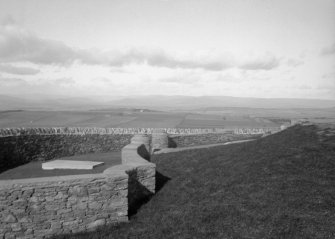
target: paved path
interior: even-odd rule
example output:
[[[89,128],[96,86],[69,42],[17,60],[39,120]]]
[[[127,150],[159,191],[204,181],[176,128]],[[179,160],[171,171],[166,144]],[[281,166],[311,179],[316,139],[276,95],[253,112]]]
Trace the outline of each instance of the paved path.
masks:
[[[173,148],[168,148],[162,149],[158,151],[154,152],[154,154],[160,154],[165,153],[178,152],[192,149],[196,149],[207,148],[219,146],[233,144],[241,143],[256,140],[254,139],[249,139],[247,140],[241,140],[228,142],[224,143],[212,144],[205,145],[191,146],[187,147]]]

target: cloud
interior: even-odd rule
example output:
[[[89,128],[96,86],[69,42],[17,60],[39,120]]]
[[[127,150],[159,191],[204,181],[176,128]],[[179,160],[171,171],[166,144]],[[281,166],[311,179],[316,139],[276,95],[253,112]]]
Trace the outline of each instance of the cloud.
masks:
[[[198,69],[198,68],[211,71],[219,71],[227,69],[233,66],[232,65],[229,61],[228,61],[217,59],[209,59],[204,57],[203,59],[192,58],[186,59],[174,57],[170,55],[168,55],[163,52],[155,52],[155,53],[147,55],[147,61],[149,65],[155,66],[173,68],[194,69]]]
[[[324,47],[321,51],[321,55],[325,56],[334,55],[335,53],[335,43],[330,46],[326,47]]]
[[[280,62],[280,60],[274,56],[268,53],[263,56],[257,56],[259,57],[249,59],[241,63],[239,66],[240,69],[249,70],[271,70],[278,67]]]
[[[12,78],[2,77],[0,74],[0,84],[3,86],[21,85],[28,83],[24,80],[16,78]]]
[[[56,85],[68,85],[73,84],[76,82],[71,78],[57,78],[59,79],[55,79],[54,82]]]
[[[176,76],[174,77],[168,77],[159,79],[160,82],[167,83],[184,84],[190,85],[194,85],[199,83],[200,79],[198,78],[190,78],[186,76],[184,77],[180,77]]]
[[[7,16],[3,18],[0,24],[4,26],[15,25],[16,25],[16,21],[14,19],[11,15],[7,15]]]
[[[161,50],[147,50],[134,48],[123,51],[111,51],[107,52],[78,49],[73,48],[61,42],[42,38],[12,23],[10,24],[4,24],[0,26],[0,62],[29,62],[37,64],[44,64],[69,65],[77,61],[85,64],[94,65],[104,65],[113,67],[118,66],[122,66],[132,64],[147,64],[151,66],[174,68],[194,69],[201,68],[206,70],[217,71],[223,70],[230,67],[229,62],[216,59],[209,60],[209,58],[197,59],[176,57],[167,54]]]
[[[96,58],[89,51],[72,48],[61,42],[47,39],[40,38],[33,33],[26,30],[15,24],[11,21],[7,21],[0,26],[0,62],[29,62],[39,64],[50,64],[67,65],[72,63],[76,60],[91,64],[98,63]]]
[[[17,75],[35,75],[39,73],[40,71],[40,70],[32,68],[26,67],[20,67],[9,65],[0,64],[0,72]]]
[[[286,62],[287,66],[294,67],[296,67],[300,65],[304,64],[304,61],[299,59],[289,58]]]
[[[221,71],[232,68],[237,68],[247,70],[270,70],[276,68],[279,64],[279,59],[269,53],[265,55],[247,59],[247,60],[238,61],[229,53],[220,54],[215,52],[209,52],[200,54],[196,52],[188,55],[173,54],[169,54],[160,49],[131,48],[126,50],[110,51],[106,52],[97,50],[87,50],[74,48],[67,45],[62,42],[41,38],[33,33],[19,26],[10,19],[0,26],[0,62],[6,63],[25,62],[46,65],[56,65],[69,66],[75,62],[79,62],[90,65],[100,65],[112,67],[119,67],[134,64],[146,64],[153,67],[164,67],[172,69],[200,69],[208,71]],[[243,62],[239,64],[236,62]]]
[[[295,88],[303,90],[309,90],[313,88],[309,85],[303,84],[304,85],[300,85]]]
[[[335,83],[322,83],[318,85],[317,88],[319,90],[334,90],[335,88]]]
[[[147,64],[151,66],[172,68],[173,69],[179,68],[180,69],[201,69],[209,71],[221,71],[233,68],[237,68],[245,70],[270,70],[279,66],[281,60],[269,53],[260,56],[250,57],[247,59],[243,59],[236,60],[230,53],[220,54],[215,54],[211,53],[203,54],[196,54],[185,56],[181,56],[168,54],[162,50],[152,49],[146,50],[134,48],[123,52],[110,52],[109,64],[112,66],[123,66],[129,64]]]
[[[227,69],[233,66],[232,65],[228,58],[224,60],[222,56],[221,59],[212,59],[208,56],[202,57],[204,58],[188,56],[190,57],[173,56],[168,54],[162,50],[158,49],[145,49],[133,48],[122,52],[121,51],[117,52],[109,52],[108,61],[110,66],[122,66],[130,64],[147,64],[151,66],[172,68],[173,69],[177,68],[186,69],[202,69],[212,71],[219,71]]]

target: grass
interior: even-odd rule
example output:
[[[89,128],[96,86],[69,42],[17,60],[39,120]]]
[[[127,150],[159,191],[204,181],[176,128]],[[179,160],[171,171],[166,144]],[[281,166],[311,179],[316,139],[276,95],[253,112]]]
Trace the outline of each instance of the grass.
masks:
[[[96,127],[116,127],[127,128],[138,127],[159,128],[164,127],[193,128],[211,128],[215,127],[236,128],[236,127],[243,128],[272,127],[279,126],[272,122],[259,122],[252,118],[239,115],[235,116],[233,115],[222,117],[222,114],[216,115],[197,114],[187,113],[165,112],[134,112],[125,110],[124,111],[116,111],[110,110],[112,111],[0,111],[0,128],[15,127]]]
[[[313,126],[296,126],[280,133],[251,142],[240,144],[215,147],[210,150],[202,149],[176,153],[156,155],[153,159],[157,166],[157,170],[166,178],[170,178],[166,183],[149,202],[141,207],[137,214],[132,217],[129,223],[101,228],[97,232],[68,235],[61,238],[204,238],[335,238],[335,136],[326,131],[321,138],[317,133],[318,129]]]
[[[44,170],[42,168],[42,162],[38,161],[34,161],[0,173],[0,180],[21,179],[25,178],[46,177],[67,175],[88,174],[98,173],[102,173],[106,168],[119,164],[121,164],[121,152],[108,152],[106,153],[95,153],[58,158],[56,159],[62,160],[91,161],[104,162],[104,164],[96,167],[91,170],[66,169]]]

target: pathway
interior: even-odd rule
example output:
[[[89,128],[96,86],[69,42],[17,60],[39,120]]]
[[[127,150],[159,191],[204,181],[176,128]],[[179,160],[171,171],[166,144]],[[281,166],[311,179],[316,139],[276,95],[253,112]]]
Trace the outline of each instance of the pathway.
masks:
[[[228,142],[224,143],[212,144],[205,145],[191,146],[186,147],[172,148],[168,148],[162,149],[158,151],[155,151],[154,154],[170,153],[174,152],[178,152],[187,150],[196,149],[209,148],[219,146],[233,144],[241,143],[256,140],[254,139],[249,139],[247,140],[241,140]]]

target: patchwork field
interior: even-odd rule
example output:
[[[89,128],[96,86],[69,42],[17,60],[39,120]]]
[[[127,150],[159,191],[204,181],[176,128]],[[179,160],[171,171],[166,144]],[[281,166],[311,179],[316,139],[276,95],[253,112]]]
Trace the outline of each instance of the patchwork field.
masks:
[[[187,114],[184,119],[178,126],[182,128],[185,127],[192,128],[211,127],[216,128],[214,127],[220,128],[222,127],[230,129],[231,128],[250,128],[271,127],[277,127],[280,125],[269,120],[261,118],[253,118],[247,115],[239,115],[241,116],[236,115],[202,114]]]
[[[137,128],[226,128],[240,128],[275,127],[281,125],[262,118],[253,118],[247,115],[234,115],[206,114],[183,112],[151,112],[111,111],[4,111],[0,113],[0,128],[19,127],[106,127]]]
[[[335,112],[330,109],[274,109],[230,108],[207,108],[202,110],[174,111],[170,112],[123,108],[119,109],[76,111],[0,111],[0,128],[17,127],[99,127],[144,128],[225,128],[229,129],[236,128],[250,128],[277,127],[285,123],[290,122],[290,119],[307,119],[313,122],[320,122],[324,123],[331,122],[335,122]]]
[[[0,113],[0,128],[13,127],[55,127],[60,126],[67,127],[71,126],[86,127],[114,127],[120,124],[136,119],[136,117],[129,115],[122,115],[116,112],[108,113],[109,112],[71,111],[4,111]]]

